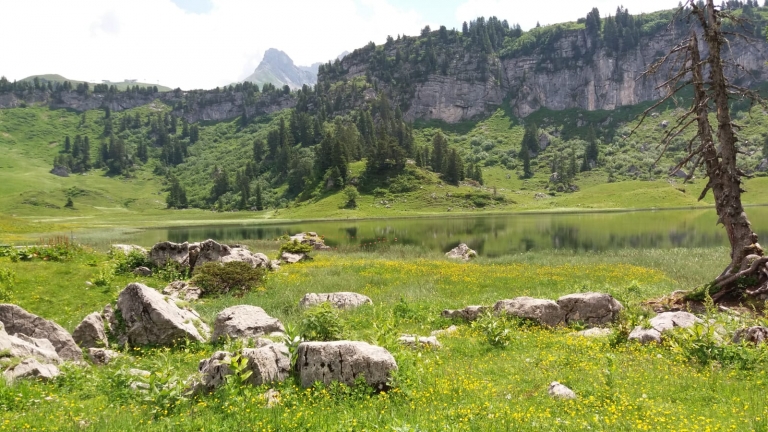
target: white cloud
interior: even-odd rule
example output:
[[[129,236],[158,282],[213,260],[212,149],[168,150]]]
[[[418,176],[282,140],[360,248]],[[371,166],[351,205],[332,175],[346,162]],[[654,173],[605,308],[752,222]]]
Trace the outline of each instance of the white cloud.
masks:
[[[629,9],[630,13],[636,14],[674,8],[678,5],[678,0],[593,0],[586,2],[571,0],[546,0],[542,1],[514,0],[468,0],[457,7],[456,12],[456,18],[461,21],[468,21],[480,16],[496,16],[500,19],[506,19],[510,24],[519,23],[524,30],[532,28],[538,21],[542,25],[553,24],[570,21],[576,21],[579,17],[584,17],[593,7],[597,7],[603,17],[615,14],[617,6],[622,5]]]
[[[210,88],[240,80],[252,72],[266,49],[273,47],[286,51],[299,66],[333,59],[344,50],[351,51],[371,41],[383,43],[387,35],[405,34],[414,35],[427,24],[435,28],[440,24],[410,8],[400,10],[385,0],[283,0],[279,1],[213,0],[213,8],[205,14],[187,13],[168,0],[71,0],[67,1],[31,0],[17,1],[1,0],[3,12],[0,16],[0,40],[4,41],[0,61],[0,74],[12,79],[20,79],[33,74],[57,73],[70,78],[94,81],[132,79],[184,88]],[[509,0],[468,0],[455,10],[459,22],[481,15],[494,15],[530,28],[538,19],[543,23],[573,20],[584,15],[591,7],[581,2],[556,0],[534,3]],[[648,11],[676,5],[673,0],[626,0],[631,12]],[[595,0],[603,15],[615,9],[615,1]]]
[[[27,0],[6,3],[0,16],[0,40],[6,41],[0,61],[0,73],[12,79],[20,79],[33,74],[56,73],[75,79],[99,81],[103,79],[120,80],[129,78],[185,88],[209,88],[230,83],[243,78],[253,71],[267,47],[282,49],[301,65],[332,59],[345,50],[352,50],[372,41],[383,43],[387,35],[401,33],[415,34],[425,23],[423,18],[413,11],[401,11],[380,0],[335,0],[331,3],[309,0],[257,1],[243,0],[214,0],[212,10],[206,14],[188,14],[168,0],[82,0],[66,1]]]

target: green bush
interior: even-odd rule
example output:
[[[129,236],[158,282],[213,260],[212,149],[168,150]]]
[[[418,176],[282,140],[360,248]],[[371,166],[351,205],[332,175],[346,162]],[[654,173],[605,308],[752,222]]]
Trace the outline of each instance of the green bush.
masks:
[[[295,254],[309,254],[314,248],[310,245],[301,243],[294,239],[293,241],[287,242],[281,245],[280,250],[280,255],[284,252]]]
[[[303,339],[313,341],[329,341],[342,339],[343,329],[343,325],[338,310],[333,307],[330,303],[326,302],[306,310],[300,324],[300,332]]]
[[[690,328],[679,328],[669,333],[667,343],[673,350],[690,360],[704,366],[714,363],[726,366],[731,366],[744,370],[754,370],[762,367],[768,359],[768,348],[763,344],[755,346],[745,343],[737,344],[731,343],[724,331],[723,324],[716,322],[710,323],[698,323]]]
[[[16,282],[16,273],[12,269],[6,268],[0,268],[0,302],[10,302],[13,296],[11,291],[14,287]]]
[[[138,267],[151,267],[152,264],[147,255],[137,250],[133,250],[126,254],[122,251],[113,249],[108,253],[115,263],[115,273],[122,274],[130,273]]]
[[[472,323],[472,327],[480,332],[484,337],[487,343],[496,348],[502,348],[506,347],[512,342],[513,338],[509,322],[505,315],[501,316],[494,315],[490,312],[488,312]]]
[[[201,289],[203,295],[219,295],[228,293],[234,291],[246,292],[262,285],[265,277],[265,270],[262,268],[252,268],[249,263],[232,261],[223,264],[214,262],[205,263],[201,266],[196,268],[192,282],[193,284]]]

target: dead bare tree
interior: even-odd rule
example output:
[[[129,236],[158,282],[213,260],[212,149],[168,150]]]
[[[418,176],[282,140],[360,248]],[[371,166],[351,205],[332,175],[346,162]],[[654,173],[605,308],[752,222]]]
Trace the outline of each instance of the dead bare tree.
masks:
[[[737,127],[731,119],[730,102],[735,98],[746,99],[763,104],[757,92],[731,84],[726,74],[728,67],[736,70],[740,67],[722,57],[723,48],[729,43],[727,37],[743,37],[740,33],[725,31],[722,26],[724,19],[739,24],[740,19],[715,6],[713,0],[707,0],[702,9],[695,0],[688,0],[678,12],[676,18],[691,19],[695,25],[688,36],[665,56],[650,66],[643,76],[659,73],[663,69],[672,71],[672,77],[656,88],[666,90],[666,96],[643,113],[640,124],[652,110],[674,97],[683,89],[693,88],[693,99],[690,109],[677,120],[664,136],[660,160],[671,140],[679,136],[691,127],[695,127],[696,133],[687,143],[687,154],[670,173],[674,173],[686,166],[691,167],[686,180],[690,180],[697,170],[701,170],[708,181],[699,198],[701,201],[710,190],[714,196],[718,222],[725,227],[731,247],[731,263],[709,286],[713,300],[718,301],[731,296],[753,296],[768,292],[768,260],[753,231],[741,201],[743,172],[737,167],[738,144]],[[702,57],[698,34],[700,34],[707,52]],[[714,113],[715,125],[711,122],[710,113]]]

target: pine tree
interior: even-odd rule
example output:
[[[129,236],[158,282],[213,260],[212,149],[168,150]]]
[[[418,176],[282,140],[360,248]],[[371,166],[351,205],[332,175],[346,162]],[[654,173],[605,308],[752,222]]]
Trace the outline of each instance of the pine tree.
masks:
[[[531,167],[531,160],[529,151],[527,146],[522,146],[519,156],[523,163],[523,178],[531,178],[533,174]]]
[[[447,141],[443,133],[439,131],[433,136],[432,147],[432,152],[431,167],[433,172],[438,173],[443,173],[446,163]]]
[[[68,135],[65,137],[64,152],[65,153],[70,153],[71,151],[71,141],[69,136]]]
[[[538,151],[538,138],[537,140],[538,128],[534,123],[529,123],[531,124],[526,125],[524,136],[522,141],[521,146],[526,148],[530,156],[536,154]]]
[[[239,205],[240,209],[246,209],[248,201],[250,197],[250,184],[248,177],[243,170],[239,170],[236,175],[236,182],[238,190],[240,194],[240,201]]]
[[[230,191],[229,177],[226,169],[219,169],[218,167],[214,167],[214,183],[211,189],[210,197],[212,202],[216,202],[221,196]]]
[[[341,181],[338,185],[340,187],[346,184],[348,167],[347,163],[347,159],[342,148],[341,143],[339,139],[334,139],[331,155],[331,165],[333,168],[338,170]]]
[[[263,201],[261,183],[257,183],[255,191],[255,206],[258,211],[264,210]]]
[[[567,171],[567,182],[570,184],[573,179],[575,179],[575,177],[578,171],[575,151],[572,151],[570,157],[569,163]]]
[[[455,185],[457,185],[460,180],[461,176],[461,167],[462,163],[460,157],[455,149],[450,149],[447,159],[446,168],[444,174],[444,178],[446,182]]]
[[[177,178],[171,176],[170,180],[170,184],[169,193],[166,199],[166,203],[168,208],[173,208],[182,209],[187,207],[188,203],[187,204],[186,190],[180,184]]]

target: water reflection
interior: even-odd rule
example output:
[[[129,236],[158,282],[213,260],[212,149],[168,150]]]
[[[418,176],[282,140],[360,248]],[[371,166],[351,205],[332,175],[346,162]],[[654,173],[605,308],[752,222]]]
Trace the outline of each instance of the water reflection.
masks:
[[[713,210],[678,210],[652,212],[583,214],[555,214],[447,217],[378,220],[307,222],[278,225],[226,225],[155,229],[139,231],[114,240],[148,246],[163,240],[178,242],[212,239],[232,243],[244,240],[267,240],[302,231],[315,231],[325,236],[329,246],[363,247],[379,241],[419,246],[445,252],[463,241],[484,256],[497,256],[538,250],[601,251],[620,249],[640,249],[709,247],[728,244],[722,226],[715,226],[716,216]],[[762,239],[768,239],[768,225],[763,223],[768,215],[768,208],[749,208],[750,219]]]

